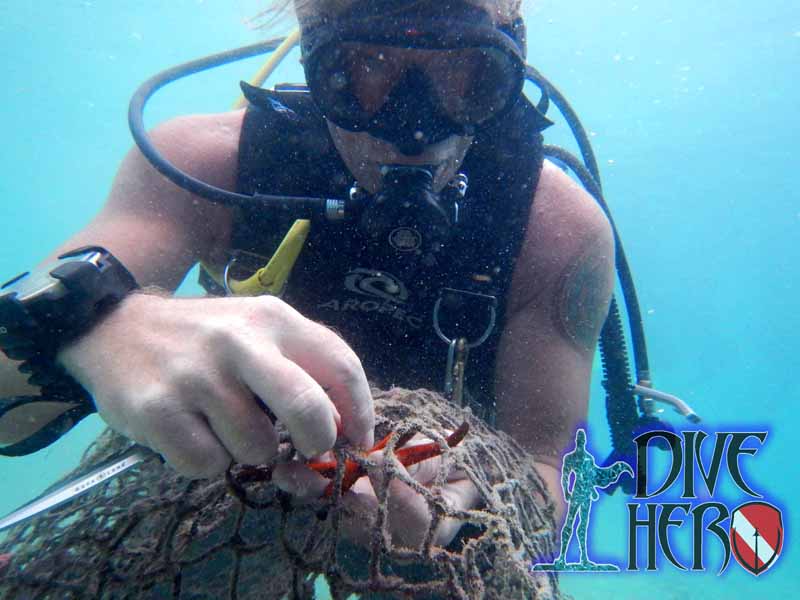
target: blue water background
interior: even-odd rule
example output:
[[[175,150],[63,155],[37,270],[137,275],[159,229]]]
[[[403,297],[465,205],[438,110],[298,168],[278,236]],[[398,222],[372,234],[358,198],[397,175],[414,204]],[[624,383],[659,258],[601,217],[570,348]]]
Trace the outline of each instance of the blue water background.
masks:
[[[800,313],[798,301],[800,198],[796,187],[800,48],[800,5],[795,1],[621,2],[539,2],[526,9],[530,60],[565,92],[590,132],[603,174],[604,186],[636,277],[648,334],[655,383],[691,402],[710,425],[746,429],[752,425],[768,428],[771,437],[756,457],[743,460],[749,481],[769,500],[783,506],[787,537],[780,563],[758,580],[734,564],[719,578],[713,562],[707,574],[682,573],[666,565],[656,574],[564,575],[563,586],[578,598],[706,598],[797,597],[800,591],[795,533],[800,523],[792,504],[800,489],[796,459]],[[261,39],[263,33],[249,31],[241,21],[259,10],[258,0],[198,0],[91,2],[0,2],[0,99],[0,121],[5,134],[0,153],[0,277],[6,279],[33,264],[88,221],[102,204],[118,164],[131,145],[126,123],[127,101],[137,85],[156,71],[179,62]],[[0,461],[0,515],[29,499],[73,465],[102,424],[93,418],[54,446],[32,457]],[[226,111],[237,92],[237,79],[248,78],[260,62],[256,60],[195,78],[159,95],[148,114],[149,125],[182,113]],[[591,551],[624,564],[627,540],[624,500],[616,495],[593,508]],[[592,398],[589,442],[600,458],[608,450],[597,368]],[[300,81],[300,71],[293,59],[276,79]],[[548,141],[569,140],[561,124]],[[730,490],[733,505],[746,499]]]

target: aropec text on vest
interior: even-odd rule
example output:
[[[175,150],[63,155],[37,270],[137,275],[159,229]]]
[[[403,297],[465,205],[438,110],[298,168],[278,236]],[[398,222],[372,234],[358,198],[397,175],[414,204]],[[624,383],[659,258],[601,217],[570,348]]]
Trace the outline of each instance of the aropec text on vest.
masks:
[[[406,303],[409,297],[408,290],[402,281],[389,272],[362,268],[355,268],[348,272],[344,281],[344,286],[347,291],[360,296],[343,299],[332,299],[318,304],[317,308],[342,312],[350,311],[368,313],[373,313],[403,322],[415,329],[420,329],[423,323],[423,318],[417,315],[411,314],[402,305]]]

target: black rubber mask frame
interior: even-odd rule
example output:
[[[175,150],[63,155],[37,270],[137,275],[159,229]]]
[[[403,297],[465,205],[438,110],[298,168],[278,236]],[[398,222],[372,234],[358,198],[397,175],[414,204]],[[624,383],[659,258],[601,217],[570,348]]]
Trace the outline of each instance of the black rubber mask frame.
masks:
[[[466,22],[463,14],[457,18],[405,17],[392,18],[384,27],[376,27],[381,21],[370,18],[339,19],[304,28],[301,44],[305,73],[312,96],[325,117],[340,127],[352,131],[364,131],[396,145],[404,154],[419,154],[424,146],[438,142],[452,135],[472,135],[477,128],[489,126],[512,110],[521,94],[525,75],[524,60],[518,40],[493,25],[485,13],[473,7],[470,11],[473,21]],[[449,113],[434,88],[436,82],[430,81],[413,66],[403,74],[381,107],[371,113],[363,108],[351,88],[344,49],[349,43],[426,50],[447,50],[476,49],[489,58],[492,75],[475,82],[482,87],[473,94],[474,102],[486,103],[486,110],[469,112],[462,118]]]

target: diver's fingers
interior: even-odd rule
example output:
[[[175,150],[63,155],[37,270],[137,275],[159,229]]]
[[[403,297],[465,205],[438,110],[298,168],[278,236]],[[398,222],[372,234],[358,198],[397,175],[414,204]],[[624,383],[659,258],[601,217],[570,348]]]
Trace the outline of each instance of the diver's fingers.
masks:
[[[393,541],[414,548],[419,547],[427,534],[431,521],[428,499],[398,478],[393,478],[389,485],[389,496],[387,505],[389,525]],[[479,502],[479,494],[472,482],[467,479],[462,471],[453,470],[448,475],[447,482],[441,488],[442,496],[452,510],[465,510],[477,506]],[[451,517],[446,517],[437,527],[433,540],[434,545],[445,546],[455,537],[463,522]],[[417,464],[436,463],[436,468],[428,471],[432,475],[431,480],[435,477],[441,467],[441,457],[435,457]],[[377,468],[370,477],[373,487],[381,486],[381,470]],[[422,467],[412,476],[417,479],[425,474],[426,468]],[[380,464],[382,457],[377,459]]]
[[[159,452],[172,467],[184,476],[192,478],[211,478],[224,472],[231,462],[231,456],[211,429],[202,415],[190,412],[177,410],[168,411],[168,405],[162,402],[154,402],[139,408],[147,423],[146,445]]]
[[[337,435],[337,428],[341,418],[332,402],[317,382],[298,365],[282,356],[277,350],[266,349],[256,354],[248,347],[236,353],[237,368],[244,384],[263,400],[281,422],[287,427],[295,447],[306,456],[314,456],[332,448]]]
[[[479,493],[476,487],[467,478],[448,483],[442,487],[441,493],[452,510],[462,511],[474,508],[479,504]],[[460,520],[452,517],[447,517],[439,523],[434,538],[434,545],[447,546],[453,540],[464,523]]]
[[[345,342],[331,330],[306,318],[292,309],[287,318],[288,326],[283,328],[279,340],[280,347],[285,356],[296,363],[312,376],[325,390],[341,416],[344,435],[353,443],[363,448],[371,448],[374,443],[374,423],[375,417],[372,397],[368,382],[359,358]]]
[[[389,485],[389,495],[387,504],[389,525],[393,543],[399,544],[418,549],[429,529],[431,520],[429,507],[426,498],[398,479],[394,479]]]
[[[237,462],[247,464],[263,464],[272,459],[278,451],[278,436],[272,423],[251,392],[240,385],[228,385],[227,387],[209,391],[198,402],[207,416],[211,428]]]
[[[442,468],[442,456],[438,455],[407,467],[407,471],[414,479],[423,484],[431,483],[437,476]],[[433,443],[434,441],[418,433],[402,448],[408,448],[429,443]],[[446,481],[452,481],[464,478],[467,476],[463,471],[451,469],[446,478]],[[449,430],[444,430],[443,435],[448,436],[453,432]]]
[[[277,464],[274,468],[272,474],[272,481],[282,490],[292,495],[301,502],[312,501],[321,497],[330,481],[303,463],[295,462]]]
[[[394,479],[389,486],[388,515],[393,541],[412,547],[419,547],[427,534],[431,524],[429,503],[426,498],[398,479]],[[472,509],[478,505],[479,495],[474,485],[467,478],[442,485],[440,493],[451,510],[456,511]],[[439,546],[447,546],[454,538],[463,524],[462,520],[447,516],[439,522],[433,537],[433,544]]]
[[[364,478],[358,480],[348,492],[342,498],[340,506],[342,510],[342,518],[340,522],[341,532],[348,538],[365,547],[369,547],[377,523],[378,501],[368,479]]]
[[[436,456],[406,468],[408,472],[415,480],[424,485],[431,484],[439,474],[442,468],[442,456]],[[466,473],[462,470],[450,468],[446,476],[444,481],[449,482],[456,481],[467,478]]]
[[[394,476],[388,484],[387,517],[393,543],[413,548],[418,548],[427,533],[430,523],[430,516],[427,500],[419,493]],[[380,490],[384,484],[383,455],[376,453],[370,456],[377,462],[378,467],[369,471],[369,479],[373,489]],[[398,465],[399,469],[406,470],[402,465]]]
[[[387,504],[387,517],[392,543],[414,548],[419,548],[430,528],[430,512],[427,499],[398,479],[394,479],[389,485],[389,498]],[[365,477],[358,480],[348,493],[342,497],[345,518],[341,521],[344,535],[364,545],[370,542],[377,520],[378,502],[373,485],[380,485],[380,475],[373,481]],[[479,492],[467,478],[444,485],[441,489],[442,495],[452,510],[466,510],[476,507],[479,503]],[[452,517],[446,517],[439,524],[433,538],[434,545],[445,546],[451,542],[464,522]]]

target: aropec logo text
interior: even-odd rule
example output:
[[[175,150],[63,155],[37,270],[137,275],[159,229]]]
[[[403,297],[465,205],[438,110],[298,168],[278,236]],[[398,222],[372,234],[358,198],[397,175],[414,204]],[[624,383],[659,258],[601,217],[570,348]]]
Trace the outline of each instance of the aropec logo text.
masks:
[[[350,311],[379,314],[403,322],[416,329],[422,327],[423,321],[421,317],[410,314],[402,306],[409,298],[408,290],[402,281],[388,272],[359,268],[350,271],[346,276],[344,282],[345,289],[361,297],[342,300],[334,299],[319,304],[317,308],[345,312]]]
[[[352,292],[367,296],[381,298],[392,303],[405,303],[408,298],[408,293],[404,283],[388,272],[371,270],[362,268],[356,268],[348,273],[345,278],[345,288]]]
[[[618,570],[618,565],[593,563],[587,556],[587,530],[590,505],[599,498],[595,490],[609,485],[627,470],[636,476],[634,502],[628,503],[628,571],[638,571],[640,549],[645,550],[645,571],[657,571],[659,554],[679,570],[706,571],[708,539],[717,539],[722,550],[718,573],[726,571],[732,554],[741,566],[757,577],[774,566],[784,546],[785,534],[781,509],[763,500],[748,501],[731,510],[728,503],[717,500],[720,475],[725,470],[738,491],[753,498],[762,498],[744,479],[739,460],[744,456],[754,456],[759,450],[751,444],[764,445],[768,432],[718,432],[713,435],[713,445],[704,449],[704,441],[712,436],[702,431],[685,431],[680,434],[661,430],[644,433],[635,438],[636,454],[636,472],[627,465],[619,462],[607,468],[598,467],[585,446],[585,433],[579,429],[574,450],[566,455],[562,471],[562,484],[569,509],[561,536],[561,552],[554,562],[531,565],[535,571]],[[657,444],[668,448],[666,475],[655,469],[647,454]],[[579,522],[576,532],[581,550],[580,563],[570,563],[565,559],[575,521]],[[691,543],[691,557],[677,557],[671,543],[680,539]],[[570,490],[569,482],[573,476],[575,482]],[[677,498],[668,502],[668,495]]]

